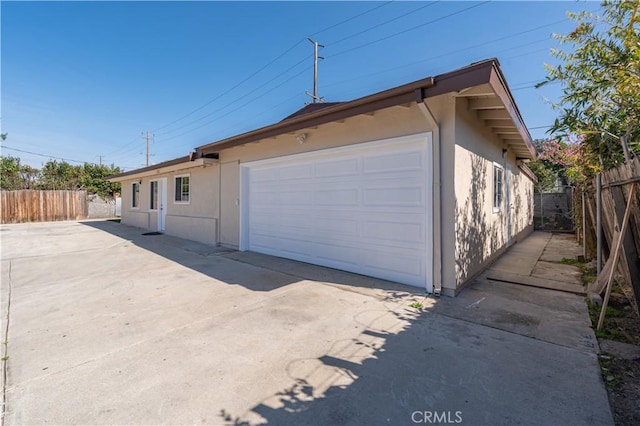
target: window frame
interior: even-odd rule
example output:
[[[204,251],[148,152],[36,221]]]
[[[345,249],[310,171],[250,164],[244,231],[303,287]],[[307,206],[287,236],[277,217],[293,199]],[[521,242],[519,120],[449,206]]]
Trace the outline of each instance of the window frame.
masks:
[[[505,181],[504,166],[498,163],[493,162],[493,194],[492,201],[493,213],[498,213],[502,211],[502,207],[504,199],[504,185]],[[496,179],[497,175],[496,171],[499,171],[499,179]],[[497,186],[499,185],[499,191],[497,187]],[[496,200],[498,202],[496,205]]]
[[[174,204],[183,204],[187,205],[190,204],[191,198],[191,183],[190,174],[181,174],[179,175],[174,175],[174,195],[173,200]],[[181,199],[176,199],[177,195],[178,185],[177,181],[180,179],[180,190],[181,198],[184,196],[183,187],[183,178],[188,178],[187,189],[187,200]]]
[[[131,202],[131,209],[134,209],[139,210],[140,208],[140,193],[141,183],[139,182],[133,182],[131,186],[132,192],[132,196],[130,200]]]
[[[150,196],[149,201],[149,211],[158,211],[159,197],[159,180],[150,180],[149,183],[150,190],[149,192]],[[154,188],[155,190],[155,195],[154,193]],[[155,196],[155,200],[154,199],[154,194]]]

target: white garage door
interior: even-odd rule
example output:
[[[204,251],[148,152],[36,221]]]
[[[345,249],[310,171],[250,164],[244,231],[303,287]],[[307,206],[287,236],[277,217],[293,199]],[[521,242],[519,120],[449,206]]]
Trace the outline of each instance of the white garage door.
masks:
[[[242,164],[242,190],[241,249],[253,251],[368,275],[424,288],[431,292],[431,214],[430,133],[388,140],[373,142],[262,161]]]

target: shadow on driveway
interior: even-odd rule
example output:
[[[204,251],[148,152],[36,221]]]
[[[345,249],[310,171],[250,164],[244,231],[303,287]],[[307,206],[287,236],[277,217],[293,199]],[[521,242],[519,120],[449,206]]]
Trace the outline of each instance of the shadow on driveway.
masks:
[[[225,283],[240,285],[252,291],[270,291],[303,280],[311,280],[348,286],[416,294],[425,294],[420,289],[379,279],[271,256],[248,252],[241,252],[223,247],[216,247],[163,234],[157,235],[143,235],[148,231],[109,221],[87,221],[81,223],[129,241],[134,245]],[[240,271],[234,266],[235,262],[241,262],[247,265]]]
[[[464,424],[612,424],[611,415],[593,348],[583,346],[580,337],[565,339],[566,333],[556,325],[583,315],[577,299],[565,294],[560,302],[554,292],[478,282],[456,299],[423,297],[412,294],[410,287],[288,260],[212,247],[167,236],[141,236],[142,230],[107,222],[88,222],[84,224],[111,233],[149,251],[225,283],[241,285],[253,291],[266,292],[310,279],[310,286],[298,287],[259,308],[180,336],[181,346],[193,341],[223,341],[223,345],[202,359],[184,359],[192,365],[188,373],[168,373],[156,398],[178,402],[185,399],[178,384],[187,380],[190,388],[200,391],[183,401],[185,413],[171,418],[165,413],[144,418],[148,422],[302,425],[311,424],[419,424],[457,422]],[[223,329],[233,330],[233,343],[219,332]],[[423,309],[411,308],[409,303],[422,300]],[[106,422],[118,421],[123,417],[105,417]],[[126,403],[122,409],[134,409]],[[152,357],[144,361],[153,364]]]

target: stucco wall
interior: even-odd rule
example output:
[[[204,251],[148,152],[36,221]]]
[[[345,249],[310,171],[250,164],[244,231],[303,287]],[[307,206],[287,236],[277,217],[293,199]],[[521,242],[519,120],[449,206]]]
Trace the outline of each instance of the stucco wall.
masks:
[[[314,128],[301,130],[295,134],[286,134],[249,144],[220,151],[222,198],[220,228],[221,242],[226,245],[237,248],[239,244],[240,195],[239,164],[247,162],[359,143],[424,132],[431,130],[422,113],[415,104],[410,107],[394,107],[375,112],[374,116],[362,115],[349,118],[341,123],[328,123]],[[296,140],[296,134],[307,133],[307,140],[302,144]]]
[[[507,213],[511,218],[510,234],[513,239],[532,231],[533,213],[533,182],[517,167],[515,155],[509,151],[504,159],[502,153],[503,145],[468,107],[466,100],[447,94],[426,100],[426,104],[439,126],[439,138],[434,139],[434,150],[439,151],[440,184],[440,198],[434,201],[434,208],[439,210],[441,221],[440,231],[441,237],[440,246],[434,246],[434,251],[440,254],[443,295],[454,295],[467,280],[479,271],[507,246]],[[219,164],[158,175],[168,177],[168,210],[165,233],[208,243],[218,242],[231,247],[239,247],[240,199],[240,167],[242,163],[425,132],[435,130],[416,103],[377,111],[373,116],[363,115],[350,118],[343,121],[326,124],[220,151]],[[140,210],[131,210],[131,181],[123,182],[123,223],[155,230],[157,216],[155,212],[149,213],[149,178],[142,178]],[[499,212],[493,212],[493,162],[501,164],[508,175],[512,208],[507,208],[504,204]],[[174,203],[174,176],[187,173],[191,176],[191,202],[184,205]],[[295,139],[299,133],[307,133],[307,140],[301,144]]]
[[[516,237],[532,229],[533,183],[517,166],[514,153],[509,150],[503,158],[503,149],[508,149],[476,116],[475,111],[470,111],[466,99],[460,98],[456,100],[457,119],[455,129],[456,144],[455,149],[455,274],[456,282],[458,287],[476,274],[488,263],[505,249],[510,238],[513,243]],[[494,163],[504,167],[504,183],[503,200],[498,211],[494,211],[493,201],[494,189],[493,167]],[[510,214],[510,224],[506,216]]]
[[[441,223],[440,229],[441,237],[440,245],[442,293],[446,295],[454,295],[456,287],[455,266],[455,222],[454,213],[455,209],[454,186],[455,140],[455,117],[454,113],[455,99],[449,93],[432,98],[427,99],[427,105],[438,124],[440,136],[439,146],[440,158],[440,199],[434,201],[439,204]],[[439,249],[434,246],[434,252]]]
[[[203,167],[194,167],[166,173],[160,173],[151,177],[146,177],[129,180],[122,182],[122,223],[150,230],[157,231],[158,215],[157,211],[149,211],[150,203],[150,181],[163,178],[167,178],[167,199],[165,229],[166,234],[210,244],[216,244],[218,240],[219,194],[219,169],[217,163]],[[190,199],[188,203],[175,202],[175,176],[190,176]],[[139,208],[132,208],[132,183],[141,181]]]

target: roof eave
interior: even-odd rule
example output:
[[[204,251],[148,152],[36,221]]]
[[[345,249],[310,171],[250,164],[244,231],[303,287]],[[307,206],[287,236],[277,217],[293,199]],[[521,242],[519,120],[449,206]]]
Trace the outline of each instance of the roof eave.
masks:
[[[509,115],[519,134],[525,147],[529,154],[528,159],[533,160],[537,159],[536,151],[530,134],[526,126],[512,95],[506,83],[504,76],[496,62],[493,67],[489,82],[490,85],[495,93],[501,100],[505,107],[506,111]]]
[[[107,180],[111,182],[123,182],[123,181],[139,179],[145,177],[150,177],[168,173],[200,167],[218,163],[218,159],[202,158],[193,159],[192,156],[187,156],[178,158],[154,165],[143,168],[130,171],[107,177]]]
[[[497,59],[489,59],[434,77],[429,77],[410,83],[323,109],[286,120],[238,135],[200,146],[196,150],[203,153],[216,152],[262,139],[273,137],[311,127],[398,105],[414,102],[421,102],[427,98],[463,89],[488,82],[497,63]]]

